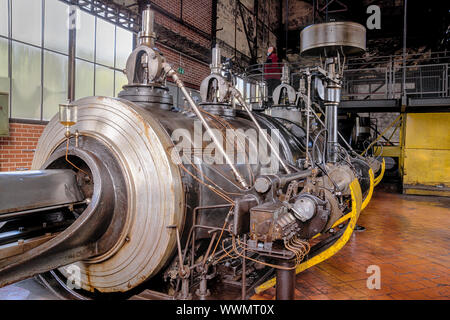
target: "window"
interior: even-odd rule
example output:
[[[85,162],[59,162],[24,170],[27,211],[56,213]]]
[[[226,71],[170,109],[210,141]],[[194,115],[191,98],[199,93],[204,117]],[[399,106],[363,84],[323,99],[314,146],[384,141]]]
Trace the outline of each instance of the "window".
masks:
[[[133,49],[133,36],[131,32],[124,29],[118,27],[116,33],[116,69],[125,69],[127,60],[129,56]]]
[[[3,38],[0,38],[0,92],[9,92],[9,87],[8,68],[8,40]]]
[[[92,96],[94,93],[94,64],[78,59],[76,61],[76,68],[75,99],[77,99],[88,96]]]
[[[123,72],[119,71],[115,71],[115,95],[116,97],[121,90],[122,92],[122,87],[127,84],[128,84],[128,80],[126,76]]]
[[[69,24],[69,6],[62,0],[0,0],[0,92],[8,93],[10,97],[10,117],[19,119],[48,120],[57,114],[59,104],[67,100],[68,80]],[[93,95],[106,96],[115,96],[127,82],[126,76],[122,73],[133,45],[133,33],[78,9],[77,13],[76,38],[75,99]],[[10,51],[12,57],[8,59]],[[10,31],[8,25],[12,25]]]
[[[12,37],[17,40],[38,46],[41,46],[42,36],[42,1],[18,0],[11,1],[12,13]]]
[[[114,70],[98,65],[97,65],[95,69],[95,90],[94,94],[97,96],[113,96],[114,94]]]
[[[35,119],[41,119],[40,109],[41,99],[41,50],[32,46],[25,45],[19,42],[13,41],[12,46],[12,104],[12,118]]]
[[[114,25],[103,20],[97,18],[96,50],[96,63],[102,64],[108,66],[114,67],[114,58],[115,36],[115,29]]]
[[[79,10],[78,11],[78,15],[80,16],[79,23],[77,27],[76,40],[76,56],[90,61],[94,61],[94,56],[95,34],[95,17]]]
[[[0,0],[0,35],[7,36],[8,36],[8,0]]]
[[[58,0],[46,0],[45,3],[44,47],[48,49],[54,50],[63,53],[68,53],[68,38],[69,34],[68,29],[68,5],[65,4]]]
[[[43,94],[43,120],[50,120],[54,115],[58,113],[59,104],[63,102],[67,99],[67,94],[68,64],[68,60],[66,56],[48,51],[44,51],[44,73],[43,77],[44,81]]]

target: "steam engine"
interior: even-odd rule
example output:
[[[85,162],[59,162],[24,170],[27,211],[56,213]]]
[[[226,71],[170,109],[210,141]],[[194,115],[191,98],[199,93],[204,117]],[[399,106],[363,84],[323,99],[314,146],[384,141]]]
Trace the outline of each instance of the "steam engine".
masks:
[[[249,297],[276,273],[278,299],[293,298],[293,279],[296,270],[307,268],[304,264],[323,253],[345,234],[352,231],[361,208],[362,198],[370,187],[369,166],[364,160],[337,150],[336,132],[327,138],[320,138],[315,149],[310,148],[309,127],[298,125],[302,134],[288,129],[282,120],[260,112],[254,112],[242,96],[223,75],[219,47],[213,50],[211,73],[201,84],[202,104],[196,104],[173,69],[154,45],[152,12],[147,9],[143,15],[143,28],[139,36],[139,44],[129,57],[126,69],[128,83],[116,98],[88,97],[61,106],[60,114],[51,119],[39,141],[30,172],[0,173],[0,287],[35,275],[61,297],[82,299],[141,296],[168,299],[203,299],[217,295],[223,285],[235,287],[236,297]],[[186,105],[173,109],[172,97],[164,83],[171,77],[186,97]],[[330,98],[328,131],[334,130],[332,116],[338,102]],[[329,80],[328,94],[335,94],[337,82]],[[262,145],[266,151],[260,159]]]

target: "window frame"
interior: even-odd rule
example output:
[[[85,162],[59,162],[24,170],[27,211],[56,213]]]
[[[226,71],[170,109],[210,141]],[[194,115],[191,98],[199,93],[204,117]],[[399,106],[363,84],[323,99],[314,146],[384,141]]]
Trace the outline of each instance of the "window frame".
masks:
[[[40,45],[30,43],[16,39],[12,37],[12,0],[7,0],[7,6],[8,10],[7,15],[7,36],[0,34],[0,38],[7,40],[8,64],[8,68],[9,88],[8,92],[9,98],[9,119],[15,121],[42,123],[46,123],[50,120],[44,119],[44,85],[45,81],[44,76],[44,56],[46,51],[66,57],[69,64],[69,54],[71,46],[76,45],[76,36],[74,39],[75,44],[69,40],[67,53],[48,48],[44,44],[46,12],[45,7],[48,0],[41,0],[41,34]],[[26,46],[30,46],[41,50],[41,60],[40,64],[41,74],[40,84],[41,92],[39,106],[40,119],[31,118],[12,118],[14,106],[12,103],[13,96],[12,89],[12,73],[12,45],[13,41]],[[96,80],[96,71],[98,66],[110,69],[113,75],[112,91],[114,95],[116,91],[116,76],[117,72],[123,72],[123,69],[117,68],[117,33],[118,27],[129,33],[133,44],[132,49],[134,49],[134,43],[133,39],[136,34],[108,20],[86,12],[83,12],[94,17],[95,24],[94,43],[94,56],[93,61],[76,56],[74,60],[79,60],[93,64],[94,68],[93,96],[97,95],[95,86]],[[113,67],[97,62],[96,52],[97,38],[98,34],[97,29],[98,18],[114,26],[114,65]],[[60,0],[56,0],[58,1],[69,7],[66,1]],[[83,11],[77,6],[78,13]],[[66,32],[69,33],[68,27]],[[76,69],[73,71],[76,73]]]

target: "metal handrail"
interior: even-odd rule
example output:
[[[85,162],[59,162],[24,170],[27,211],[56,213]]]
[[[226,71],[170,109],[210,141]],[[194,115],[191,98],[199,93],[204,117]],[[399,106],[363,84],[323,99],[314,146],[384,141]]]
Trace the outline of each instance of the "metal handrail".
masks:
[[[402,56],[398,55],[364,58],[353,58],[348,60],[344,71],[342,100],[349,99],[397,99],[401,97],[414,95],[424,97],[450,97],[449,85],[450,81],[450,53],[445,52],[426,53],[409,54],[405,64],[400,64]],[[257,86],[260,92],[268,75],[277,75],[281,77],[282,73],[264,73],[266,65],[281,67],[289,65],[291,84],[294,88],[298,85],[297,80],[306,66],[300,62],[292,63],[278,62],[269,64],[264,63],[251,65],[247,67],[243,75],[244,87],[248,84],[252,86]],[[254,100],[250,92],[245,92],[246,101],[259,100],[262,96]],[[374,65],[369,67],[355,68],[359,60],[362,64]],[[449,62],[430,63],[432,59],[442,61],[447,58]],[[411,65],[410,62],[421,62],[425,63]],[[405,70],[405,79],[403,79],[403,70]],[[382,59],[390,59],[388,61]]]

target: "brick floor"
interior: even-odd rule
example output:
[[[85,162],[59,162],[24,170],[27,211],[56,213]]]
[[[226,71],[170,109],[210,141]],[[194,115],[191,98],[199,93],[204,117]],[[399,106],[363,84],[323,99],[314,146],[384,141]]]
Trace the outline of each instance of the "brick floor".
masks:
[[[361,214],[358,224],[366,227],[366,231],[354,233],[345,247],[333,257],[297,275],[296,290],[296,300],[321,300],[325,299],[342,300],[352,299],[389,300],[422,299],[426,300],[450,298],[450,231],[450,199],[435,197],[409,196],[399,194],[376,191],[370,204]],[[381,273],[381,289],[367,289],[366,281],[369,276],[366,272],[368,265],[379,265]],[[273,288],[259,295],[255,295],[252,299],[273,299],[276,292]]]

